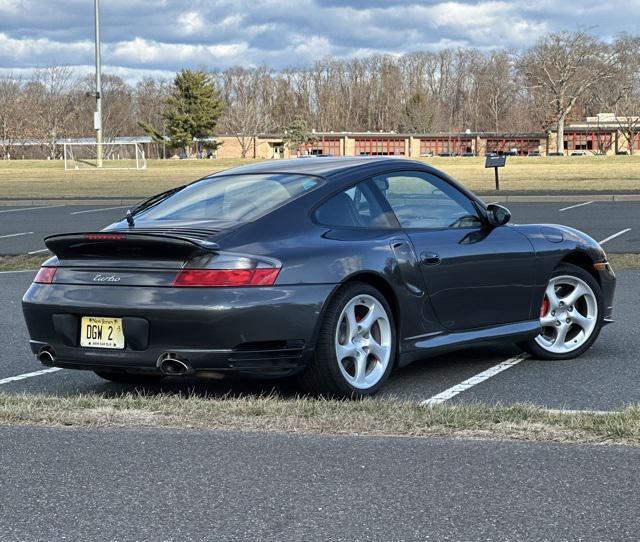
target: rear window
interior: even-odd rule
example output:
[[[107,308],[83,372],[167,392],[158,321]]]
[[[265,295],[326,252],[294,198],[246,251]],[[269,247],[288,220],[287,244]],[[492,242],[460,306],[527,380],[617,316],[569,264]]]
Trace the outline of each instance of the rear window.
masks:
[[[211,177],[192,184],[165,200],[140,214],[146,220],[219,220],[239,222],[249,222],[294,199],[318,187],[322,182],[320,178],[290,174],[249,174]]]

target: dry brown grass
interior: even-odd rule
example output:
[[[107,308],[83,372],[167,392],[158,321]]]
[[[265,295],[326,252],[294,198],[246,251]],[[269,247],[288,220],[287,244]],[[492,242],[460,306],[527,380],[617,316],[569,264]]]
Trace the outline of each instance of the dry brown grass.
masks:
[[[141,427],[170,427],[326,434],[469,437],[517,440],[640,445],[640,406],[629,407],[622,411],[604,414],[550,411],[530,405],[494,406],[478,404],[429,407],[417,403],[370,399],[359,401],[343,401],[302,397],[287,399],[275,396],[211,398],[196,396],[130,394],[113,397],[94,395],[57,396],[0,394],[0,423],[95,427],[114,426]]]
[[[92,169],[66,172],[61,161],[0,161],[0,198],[103,197],[143,197],[183,183],[197,179],[210,173],[253,162],[253,160],[231,159],[216,160],[148,160],[148,169],[143,171],[103,170]],[[640,155],[628,156],[554,157],[544,158],[508,157],[507,166],[501,170],[501,186],[503,190],[543,191],[554,192],[566,190],[590,191],[595,190],[640,190]],[[475,191],[488,191],[494,189],[493,170],[484,168],[484,158],[426,158],[421,160],[443,170]]]
[[[33,270],[37,270],[41,265],[49,256],[45,255],[16,255],[14,256],[0,256],[0,271],[12,271]]]
[[[608,254],[608,258],[614,270],[625,269],[636,269],[640,268],[640,254]]]

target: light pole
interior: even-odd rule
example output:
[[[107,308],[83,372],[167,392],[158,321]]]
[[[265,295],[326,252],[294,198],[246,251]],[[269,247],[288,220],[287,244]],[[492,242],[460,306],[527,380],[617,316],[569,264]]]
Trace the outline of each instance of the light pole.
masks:
[[[102,132],[102,108],[101,85],[101,64],[100,41],[99,5],[99,0],[94,0],[95,16],[95,81],[96,87],[95,91],[96,101],[96,110],[94,114],[94,128],[96,132],[96,137],[97,167],[102,167],[103,163]]]

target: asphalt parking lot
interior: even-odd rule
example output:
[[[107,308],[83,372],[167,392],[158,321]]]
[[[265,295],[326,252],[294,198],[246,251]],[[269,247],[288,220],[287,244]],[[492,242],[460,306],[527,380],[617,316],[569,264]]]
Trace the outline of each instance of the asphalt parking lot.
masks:
[[[0,427],[0,476],[4,489],[0,494],[0,530],[3,540],[112,540],[303,541],[314,540],[457,541],[636,541],[638,532],[637,485],[640,450],[635,447],[418,438],[281,434],[183,429],[19,427]]]
[[[616,297],[615,323],[604,328],[595,346],[579,359],[560,362],[516,358],[515,365],[449,398],[448,402],[475,401],[494,403],[531,403],[554,409],[585,410],[616,410],[633,403],[640,403],[638,351],[640,347],[640,321],[637,317],[637,301],[640,297],[640,270],[623,270],[618,272],[618,287]],[[0,304],[4,309],[0,327],[0,343],[4,347],[0,354],[0,391],[11,393],[45,393],[56,394],[97,393],[119,393],[129,388],[103,381],[92,373],[66,370],[45,369],[29,351],[27,332],[21,314],[21,297],[33,278],[34,272],[12,272],[0,274]],[[454,393],[460,390],[460,384],[519,355],[520,351],[516,347],[487,345],[423,360],[394,373],[384,389],[383,396],[418,401],[430,401],[446,392]],[[148,392],[186,393],[191,392],[211,396],[229,393],[268,393],[274,388],[271,383],[232,379],[222,381],[172,378],[157,386],[147,387]],[[295,393],[295,389],[285,385],[275,389],[286,395]]]
[[[599,242],[603,242],[606,250],[613,253],[640,253],[640,202],[606,201],[583,202],[556,202],[534,203],[513,202],[505,205],[512,211],[514,223],[552,223],[569,225],[586,232]],[[123,217],[129,206],[119,204],[89,205],[66,205],[62,204],[22,207],[0,206],[0,255],[7,254],[46,253],[43,238],[54,233],[96,231]]]

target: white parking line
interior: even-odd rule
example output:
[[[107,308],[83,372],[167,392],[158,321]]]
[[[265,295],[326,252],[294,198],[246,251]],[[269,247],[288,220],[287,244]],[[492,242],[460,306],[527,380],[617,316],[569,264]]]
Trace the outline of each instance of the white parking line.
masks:
[[[631,231],[631,227],[626,229],[622,230],[604,239],[598,243],[603,244],[613,239],[630,231]]]
[[[38,207],[23,208],[4,210],[0,210],[0,213],[6,213],[22,211],[27,211],[45,209],[51,208],[64,207],[65,205],[66,204],[61,204],[59,205],[37,206]]]
[[[20,273],[27,273],[27,272],[36,274],[36,270],[11,270],[9,271],[0,271],[0,274]]]
[[[132,206],[128,205],[124,205],[124,206],[101,208],[92,209],[79,211],[68,213],[71,215],[75,215],[94,212],[98,212],[125,208],[129,208]]]
[[[62,370],[61,368],[56,367],[50,368],[37,371],[29,373],[26,373],[19,375],[2,379],[0,379],[0,385],[22,380],[46,374],[56,372]]]
[[[21,236],[34,234],[34,232],[21,232],[23,233],[19,233],[4,235],[0,236],[0,239],[15,237]]]
[[[559,209],[559,213],[560,212],[576,208],[588,205],[594,203],[594,201],[590,201],[586,202],[574,205]]]
[[[45,248],[46,249],[42,249],[28,252],[28,255],[32,255],[40,253],[49,251],[49,249]]]
[[[442,403],[461,393],[518,364],[529,356],[526,354],[519,354],[500,363],[462,382],[428,399],[421,402],[421,404],[430,406]]]

